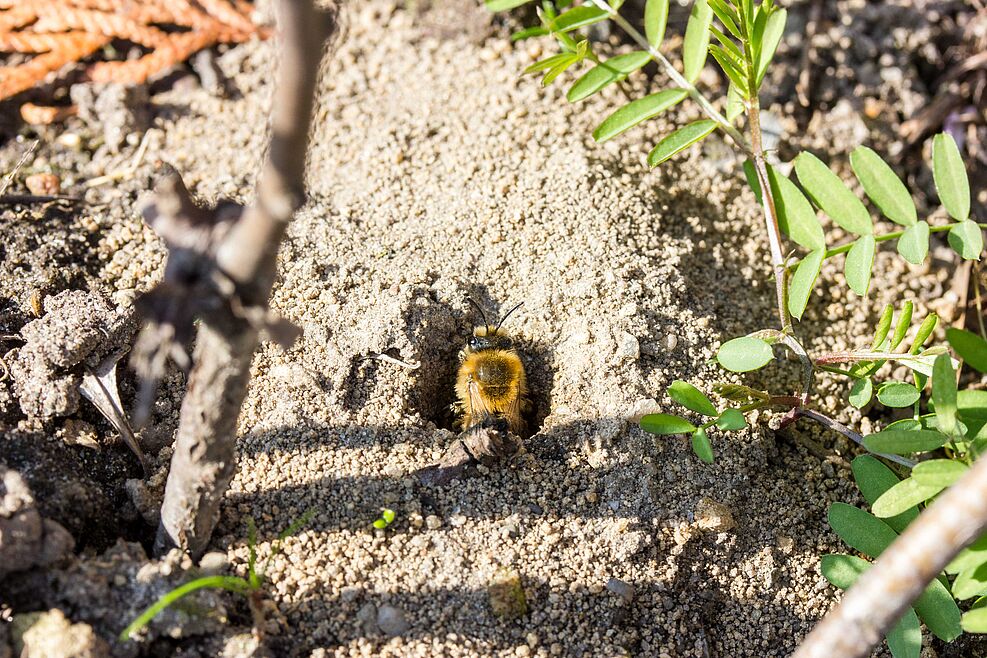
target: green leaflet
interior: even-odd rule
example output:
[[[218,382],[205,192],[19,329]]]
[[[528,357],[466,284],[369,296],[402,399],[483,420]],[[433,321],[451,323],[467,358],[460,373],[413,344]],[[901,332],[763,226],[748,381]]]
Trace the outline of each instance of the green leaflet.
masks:
[[[774,55],[782,37],[787,19],[787,11],[783,9],[777,9],[768,16],[764,31],[762,45],[755,65],[756,85],[760,87],[768,66]]]
[[[694,425],[685,419],[678,416],[667,414],[649,414],[641,418],[640,427],[644,430],[651,433],[661,435],[692,433],[696,428]]]
[[[809,252],[799,263],[793,275],[789,285],[789,312],[797,319],[801,319],[818,276],[825,256],[825,247]]]
[[[654,117],[680,102],[687,96],[687,91],[679,89],[667,89],[633,101],[618,109],[604,120],[593,132],[594,139],[600,143],[604,142],[645,121]]]
[[[913,199],[904,184],[887,163],[871,149],[860,145],[850,155],[851,167],[869,197],[887,218],[903,226],[913,226],[917,221],[917,213]]]
[[[935,183],[940,199],[950,216],[959,221],[968,220],[970,211],[970,190],[966,171],[957,146],[952,136],[947,133],[940,133],[933,138],[933,171]]]
[[[595,66],[576,81],[567,94],[567,101],[572,102],[578,102],[598,92],[610,84],[624,78],[629,74],[639,69],[650,60],[650,55],[642,50],[616,56]]]
[[[948,342],[960,357],[971,367],[982,373],[987,373],[987,342],[978,335],[968,331],[956,328],[947,328],[946,333]]]
[[[699,120],[686,125],[662,139],[652,150],[648,156],[648,163],[650,167],[654,167],[704,138],[714,131],[717,125],[714,120]]]
[[[971,220],[964,220],[951,228],[948,233],[948,242],[951,248],[965,260],[979,260],[983,251],[983,239],[982,232],[978,224]]]
[[[856,550],[873,558],[877,557],[899,536],[886,522],[867,512],[856,507],[844,503],[836,502],[831,505],[828,514],[828,521],[830,526],[843,541]]]
[[[567,11],[556,18],[551,24],[553,32],[567,32],[602,21],[609,17],[609,13],[591,4],[584,4]]]
[[[865,500],[872,505],[887,491],[899,483],[899,477],[879,460],[871,455],[861,455],[854,459],[851,466],[855,481]],[[918,516],[918,507],[912,507],[894,516],[884,518],[884,520],[891,528],[900,533]]]
[[[645,7],[645,14],[644,19],[646,36],[649,44],[654,48],[658,48],[663,40],[666,28],[669,8],[669,0],[647,0]]]
[[[873,513],[880,518],[886,518],[896,516],[924,502],[941,491],[943,487],[923,485],[919,485],[913,478],[908,478],[895,485],[879,497],[872,506]]]
[[[717,353],[716,357],[721,366],[728,370],[735,372],[746,372],[758,369],[768,364],[773,358],[773,351],[769,344],[759,339],[746,336],[732,339],[721,345]]]
[[[668,387],[667,391],[672,400],[692,411],[705,416],[717,416],[718,412],[710,400],[698,389],[687,382],[680,380],[676,380]]]
[[[706,0],[695,0],[687,26],[683,44],[683,75],[691,83],[695,82],[705,63],[710,39],[709,29],[713,14]]]
[[[866,296],[869,286],[876,249],[876,242],[873,235],[863,235],[854,242],[846,256],[844,268],[844,273],[849,287],[860,296]]]
[[[825,249],[825,239],[823,231],[809,202],[795,184],[770,166],[767,171],[770,185],[774,194],[780,229],[794,241],[809,250]]]
[[[864,437],[864,444],[871,452],[897,454],[906,454],[931,451],[940,447],[948,441],[948,437],[935,430],[909,430],[887,429],[886,430]]]
[[[917,222],[906,228],[903,235],[898,239],[897,246],[898,253],[909,262],[913,264],[921,264],[926,259],[928,252],[930,231],[929,226],[926,221],[922,220]]]
[[[870,215],[863,203],[849,190],[839,177],[812,153],[802,151],[795,161],[795,168],[799,181],[815,204],[820,208],[841,227],[850,232],[862,236],[873,234],[873,229]]]
[[[705,430],[699,428],[693,434],[691,440],[692,449],[699,459],[707,463],[713,463],[714,459],[714,455],[712,447]]]
[[[485,0],[485,5],[487,9],[493,12],[503,11],[513,9],[532,1],[530,0]]]

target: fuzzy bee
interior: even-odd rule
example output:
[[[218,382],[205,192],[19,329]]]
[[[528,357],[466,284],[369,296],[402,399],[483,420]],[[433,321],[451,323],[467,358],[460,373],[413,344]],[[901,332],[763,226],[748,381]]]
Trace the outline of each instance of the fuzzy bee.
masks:
[[[498,426],[506,422],[507,428],[513,434],[521,436],[525,428],[523,416],[530,408],[525,369],[510,337],[501,330],[502,324],[523,302],[510,309],[494,327],[489,324],[482,309],[476,302],[470,299],[470,303],[478,309],[484,325],[475,327],[465,347],[459,354],[460,363],[456,384],[457,402],[452,406],[459,417],[457,424],[463,431],[482,425]]]

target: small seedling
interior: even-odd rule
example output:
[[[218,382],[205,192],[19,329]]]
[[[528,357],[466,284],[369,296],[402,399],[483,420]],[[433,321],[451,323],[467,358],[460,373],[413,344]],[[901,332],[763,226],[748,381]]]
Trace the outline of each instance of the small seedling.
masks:
[[[721,431],[734,431],[746,428],[747,423],[743,413],[758,407],[745,406],[738,409],[733,408],[717,409],[708,397],[691,384],[677,379],[667,389],[669,396],[677,403],[696,413],[712,419],[698,426],[680,416],[668,414],[652,414],[644,416],[640,422],[641,427],[647,431],[659,435],[682,434],[691,434],[693,451],[703,462],[712,463],[714,459],[713,450],[706,431],[714,426]]]
[[[382,508],[380,517],[373,522],[373,526],[374,528],[383,530],[390,526],[396,518],[396,513],[394,510],[387,508]]]
[[[271,554],[258,569],[256,549],[256,527],[252,517],[247,517],[248,531],[248,572],[246,577],[217,575],[200,577],[182,585],[168,592],[131,622],[120,634],[119,638],[122,642],[130,639],[161,612],[184,597],[201,589],[222,589],[239,594],[247,598],[254,622],[254,635],[259,636],[263,628],[263,590],[266,580],[266,572],[271,560],[281,552],[283,540],[296,533],[309,522],[316,510],[312,509],[308,511],[281,532],[272,544]]]

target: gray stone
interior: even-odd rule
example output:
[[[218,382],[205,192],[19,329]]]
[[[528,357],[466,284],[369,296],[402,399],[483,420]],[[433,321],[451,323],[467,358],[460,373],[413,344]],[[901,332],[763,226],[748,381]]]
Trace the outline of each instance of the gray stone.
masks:
[[[608,581],[606,586],[609,591],[620,598],[625,604],[630,605],[633,601],[635,597],[635,590],[634,586],[624,581],[611,577]]]
[[[383,633],[389,636],[394,637],[402,635],[408,631],[410,627],[403,611],[395,607],[386,605],[380,607],[377,613],[377,626]]]

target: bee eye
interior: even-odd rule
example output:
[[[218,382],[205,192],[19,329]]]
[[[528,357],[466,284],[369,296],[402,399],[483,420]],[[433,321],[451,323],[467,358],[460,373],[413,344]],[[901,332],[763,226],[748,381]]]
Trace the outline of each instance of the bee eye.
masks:
[[[469,338],[467,342],[468,346],[472,349],[477,349],[479,345],[479,340],[474,336]]]

